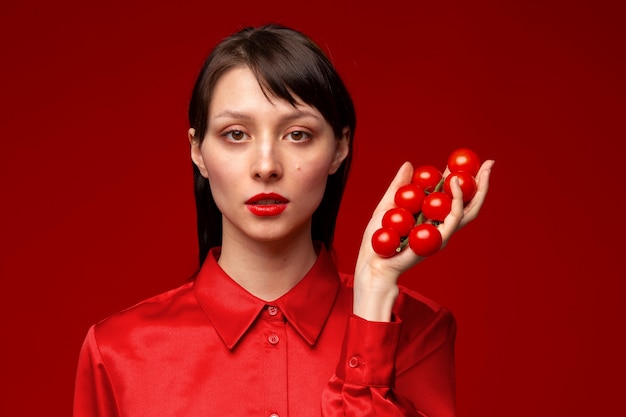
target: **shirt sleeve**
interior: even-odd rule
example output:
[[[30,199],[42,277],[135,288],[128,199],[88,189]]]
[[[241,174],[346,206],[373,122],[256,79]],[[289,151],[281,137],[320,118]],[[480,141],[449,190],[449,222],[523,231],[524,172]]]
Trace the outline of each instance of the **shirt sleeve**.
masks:
[[[366,417],[370,416],[385,417],[454,417],[454,362],[453,357],[454,327],[444,329],[445,337],[425,353],[422,338],[417,337],[407,342],[400,342],[402,322],[396,317],[391,323],[369,322],[353,314],[349,319],[341,355],[336,374],[331,377],[322,397],[322,416],[327,417]],[[403,358],[404,363],[402,371],[396,370],[399,355]],[[397,353],[400,345],[402,352]]]
[[[95,337],[94,326],[92,326],[88,332],[80,352],[79,357],[75,385],[73,417],[118,417],[117,408],[112,386],[98,348]]]

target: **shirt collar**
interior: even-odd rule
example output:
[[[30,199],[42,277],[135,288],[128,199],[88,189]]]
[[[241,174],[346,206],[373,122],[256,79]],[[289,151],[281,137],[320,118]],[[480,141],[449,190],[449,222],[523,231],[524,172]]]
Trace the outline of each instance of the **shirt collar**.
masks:
[[[318,257],[312,268],[291,290],[273,302],[266,302],[252,295],[227,275],[217,262],[221,248],[212,248],[195,280],[194,290],[199,303],[228,349],[232,349],[252,325],[266,305],[275,305],[281,310],[290,324],[308,344],[314,345],[334,304],[339,288],[339,276],[332,258],[324,246],[320,245]]]

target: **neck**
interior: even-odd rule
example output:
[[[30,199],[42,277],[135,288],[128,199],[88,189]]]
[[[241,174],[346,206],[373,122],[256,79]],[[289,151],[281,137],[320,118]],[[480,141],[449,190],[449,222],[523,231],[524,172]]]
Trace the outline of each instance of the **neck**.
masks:
[[[259,242],[247,240],[241,243],[231,239],[225,239],[222,244],[221,253],[218,263],[223,270],[235,281],[253,295],[260,299],[267,301],[273,301],[287,292],[299,282],[311,268],[315,262],[317,257],[312,241],[310,237],[287,242]]]

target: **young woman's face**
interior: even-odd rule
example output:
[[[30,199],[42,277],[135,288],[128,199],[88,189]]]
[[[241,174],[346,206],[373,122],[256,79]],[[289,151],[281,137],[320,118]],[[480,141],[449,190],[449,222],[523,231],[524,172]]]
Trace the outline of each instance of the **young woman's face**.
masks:
[[[246,67],[236,67],[225,73],[216,84],[208,111],[208,128],[202,143],[192,139],[193,133],[191,129],[192,158],[202,174],[209,180],[214,199],[223,216],[223,243],[230,239],[250,239],[269,242],[290,242],[294,239],[310,239],[311,218],[323,196],[328,176],[337,170],[348,153],[348,130],[338,141],[331,127],[318,110],[300,102],[294,107],[284,100],[265,96],[252,72]]]

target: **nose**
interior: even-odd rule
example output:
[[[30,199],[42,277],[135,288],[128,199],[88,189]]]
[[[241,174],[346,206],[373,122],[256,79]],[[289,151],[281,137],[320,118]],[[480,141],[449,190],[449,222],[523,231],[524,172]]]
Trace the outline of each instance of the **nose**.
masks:
[[[256,141],[255,152],[253,153],[252,172],[252,176],[256,179],[262,181],[274,181],[282,177],[283,171],[279,153],[276,142],[270,138],[265,138]]]

